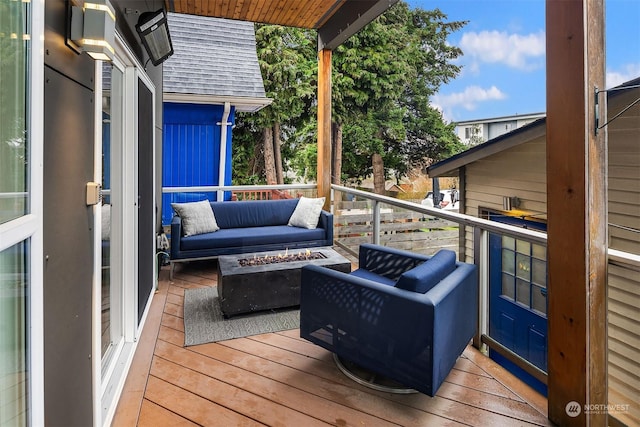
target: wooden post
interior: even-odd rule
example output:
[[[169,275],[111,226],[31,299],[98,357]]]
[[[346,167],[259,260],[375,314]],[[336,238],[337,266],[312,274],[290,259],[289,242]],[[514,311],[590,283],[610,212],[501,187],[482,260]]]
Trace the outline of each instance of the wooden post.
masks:
[[[604,89],[604,0],[546,0],[547,109],[547,187],[548,221],[548,411],[551,422],[564,426],[606,426],[607,389],[607,333],[606,310],[607,250],[607,183],[606,130],[595,133],[594,88]],[[606,111],[600,108],[600,118],[606,118]]]
[[[318,197],[325,197],[324,209],[329,211],[330,207],[331,183],[331,73],[332,51],[328,49],[323,49],[318,53],[319,57],[318,68],[318,109],[317,113],[318,131],[317,170],[317,189]]]

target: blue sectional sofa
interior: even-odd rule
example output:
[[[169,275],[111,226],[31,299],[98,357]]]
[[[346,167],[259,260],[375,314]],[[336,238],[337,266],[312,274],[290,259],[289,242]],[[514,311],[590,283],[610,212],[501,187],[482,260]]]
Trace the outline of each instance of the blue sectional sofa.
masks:
[[[184,236],[181,217],[174,214],[171,225],[171,245],[170,250],[171,278],[174,270],[175,263],[199,259],[214,258],[223,255],[313,247],[333,246],[333,214],[322,210],[319,217],[317,228],[310,229],[286,225],[301,199],[282,199],[280,200],[240,201],[210,202],[217,223],[220,228],[218,231],[188,236]]]
[[[442,250],[432,257],[365,243],[359,249],[359,269],[347,274],[315,266],[306,266],[302,268],[300,310],[300,336],[331,351],[340,358],[433,397],[475,333],[478,319],[478,273],[475,265],[458,262],[453,251]]]

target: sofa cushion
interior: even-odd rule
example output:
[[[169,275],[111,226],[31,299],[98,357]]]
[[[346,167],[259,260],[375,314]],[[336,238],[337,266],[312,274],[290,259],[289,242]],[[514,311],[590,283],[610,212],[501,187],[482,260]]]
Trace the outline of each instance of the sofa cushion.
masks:
[[[171,205],[177,215],[181,216],[182,224],[183,236],[197,235],[217,231],[219,228],[217,223],[209,201],[204,201],[184,203],[172,203]]]
[[[395,281],[386,277],[361,268],[359,268],[349,274],[361,278],[377,282],[383,284],[391,286],[395,286]]]
[[[271,226],[229,229],[221,228],[218,232],[185,237],[181,238],[181,250],[203,250],[221,248],[230,248],[248,246],[276,244],[282,244],[284,248],[287,243],[297,243],[303,241],[308,241],[323,240],[326,232],[322,229],[317,229],[311,230],[281,225],[279,226]]]
[[[456,255],[454,251],[442,249],[428,260],[421,264],[407,271],[401,275],[396,284],[397,288],[403,289],[415,292],[426,293],[448,275],[456,268]]]
[[[302,196],[300,199],[288,222],[288,226],[299,227],[309,229],[315,229],[317,226],[321,211],[325,201],[325,197],[317,198],[309,198]]]
[[[253,227],[286,225],[290,217],[298,204],[298,199],[288,199],[284,200],[237,201],[214,202],[210,203],[218,224],[221,229],[227,229]]]

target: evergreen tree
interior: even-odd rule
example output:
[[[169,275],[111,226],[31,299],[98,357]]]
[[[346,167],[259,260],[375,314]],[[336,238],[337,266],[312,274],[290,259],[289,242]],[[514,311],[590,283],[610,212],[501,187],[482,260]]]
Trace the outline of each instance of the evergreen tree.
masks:
[[[405,2],[400,2],[337,49],[334,58],[335,68],[334,89],[338,89],[334,101],[334,108],[344,108],[336,114],[345,123],[344,140],[344,174],[359,181],[373,173],[375,191],[382,193],[385,179],[393,172],[398,179],[414,168],[423,166],[428,162],[446,157],[462,149],[452,124],[445,124],[440,112],[430,106],[429,99],[442,85],[457,75],[460,69],[451,62],[462,53],[458,48],[448,45],[446,41],[449,34],[464,26],[462,22],[445,23],[446,16],[440,11],[410,10]]]
[[[313,32],[296,28],[273,25],[265,25],[257,24],[256,29],[256,42],[258,58],[265,88],[266,96],[273,99],[272,104],[255,114],[244,114],[239,116],[239,120],[246,121],[242,129],[243,134],[239,139],[242,146],[235,152],[238,157],[242,153],[253,157],[242,162],[246,170],[251,165],[251,175],[262,172],[268,184],[282,184],[284,180],[284,171],[283,166],[288,158],[282,156],[282,139],[286,140],[311,112],[316,90],[316,56]],[[255,141],[262,141],[257,147]],[[233,138],[241,132],[237,130]]]
[[[452,62],[463,52],[447,43],[447,36],[464,26],[465,22],[446,22],[446,16],[438,10],[409,9],[406,3],[400,2],[333,51],[332,78],[333,137],[334,159],[332,182],[339,183],[345,179],[360,181],[373,173],[376,192],[382,192],[385,180],[392,174],[398,179],[413,169],[447,157],[463,149],[451,123],[445,123],[441,113],[430,105],[429,99],[442,85],[456,76],[461,69]],[[244,156],[260,151],[268,161],[264,176],[280,182],[275,164],[291,164],[299,175],[307,179],[315,179],[317,134],[315,103],[317,64],[314,34],[307,31],[276,26],[259,26],[257,32],[258,55],[268,96],[275,102],[257,115],[244,116],[250,123],[242,127],[247,133],[238,138],[238,128],[234,133],[234,141],[244,143],[259,138],[263,140],[262,150],[240,149]],[[246,172],[259,173],[255,160],[240,162]],[[276,161],[280,138],[284,141],[281,162]],[[272,162],[270,154],[271,147],[275,147]]]

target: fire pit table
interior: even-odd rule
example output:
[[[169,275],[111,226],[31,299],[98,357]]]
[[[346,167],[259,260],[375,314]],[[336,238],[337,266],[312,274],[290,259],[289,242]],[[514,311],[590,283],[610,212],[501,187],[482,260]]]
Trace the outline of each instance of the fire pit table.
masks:
[[[348,273],[351,271],[351,262],[329,247],[317,247],[315,248],[220,256],[218,260],[218,292],[221,310],[226,317],[257,311],[294,306],[300,305],[300,290],[301,268],[306,265],[313,264]]]

